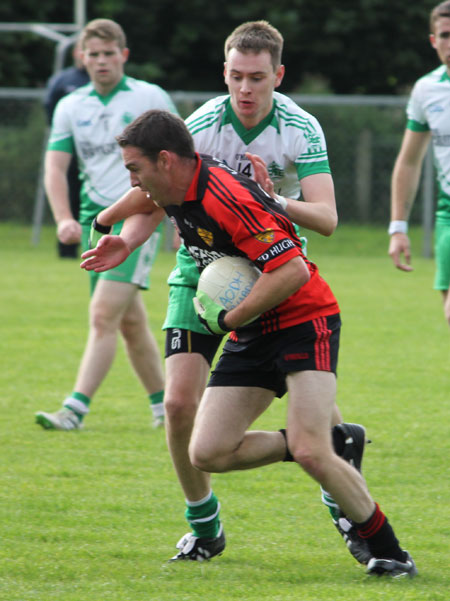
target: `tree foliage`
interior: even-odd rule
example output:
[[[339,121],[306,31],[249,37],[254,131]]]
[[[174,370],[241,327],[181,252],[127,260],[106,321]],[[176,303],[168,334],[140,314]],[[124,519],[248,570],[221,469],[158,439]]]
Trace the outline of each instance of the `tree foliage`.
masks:
[[[222,71],[224,40],[234,27],[247,20],[267,19],[281,31],[285,39],[284,60],[287,70],[282,92],[309,92],[314,81],[323,90],[335,93],[385,94],[402,93],[421,75],[438,65],[435,53],[428,44],[428,15],[436,0],[409,3],[402,0],[323,0],[316,2],[309,0],[230,0],[226,3],[218,3],[207,0],[98,0],[94,2],[87,1],[87,18],[106,17],[116,19],[125,29],[131,51],[128,73],[157,83],[169,90],[219,91],[224,89]],[[54,43],[33,34],[2,32],[0,40],[0,86],[43,87],[52,71],[54,51]],[[73,18],[73,5],[55,0],[17,0],[0,4],[0,22],[15,22],[69,23]]]

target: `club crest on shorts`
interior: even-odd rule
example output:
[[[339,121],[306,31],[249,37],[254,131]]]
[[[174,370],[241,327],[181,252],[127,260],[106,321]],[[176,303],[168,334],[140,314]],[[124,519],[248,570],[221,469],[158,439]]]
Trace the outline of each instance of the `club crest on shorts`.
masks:
[[[274,232],[272,229],[268,229],[263,232],[259,233],[254,236],[258,241],[269,244],[273,242],[274,238]]]
[[[213,244],[213,236],[212,232],[209,231],[199,227],[198,229],[197,227],[197,232],[200,237],[207,245],[211,247]]]

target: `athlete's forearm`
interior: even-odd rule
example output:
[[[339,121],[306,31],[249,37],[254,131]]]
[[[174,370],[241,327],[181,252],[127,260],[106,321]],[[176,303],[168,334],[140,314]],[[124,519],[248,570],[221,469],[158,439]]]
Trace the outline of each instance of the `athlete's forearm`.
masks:
[[[417,194],[419,184],[421,168],[415,165],[409,165],[401,160],[397,160],[393,171],[391,183],[391,221],[408,221],[410,212]]]
[[[407,221],[413,204],[416,197],[423,163],[431,137],[431,132],[416,132],[406,128],[399,153],[395,162],[391,180],[391,221]]]
[[[51,157],[47,154],[46,158],[45,167],[44,184],[46,193],[55,222],[58,224],[62,221],[73,219],[73,215],[70,207],[69,194],[67,175],[63,168],[54,162]]]
[[[338,221],[333,179],[329,173],[320,173],[310,175],[300,180],[302,192],[302,201],[296,201],[288,198],[286,210],[292,221],[298,225],[319,233],[326,236],[330,236],[334,232]]]
[[[162,220],[165,214],[165,210],[157,208],[157,210],[150,213],[132,215],[126,219],[122,228],[120,235],[130,250],[133,251],[145,242],[154,232]]]
[[[308,269],[301,257],[295,257],[269,273],[263,273],[257,281],[247,297],[236,307],[228,312],[225,318],[225,322],[228,327],[234,329],[247,322],[253,318],[277,306],[293,294],[310,279],[310,274]]]
[[[299,201],[287,198],[286,212],[293,223],[326,236],[330,236],[337,227],[338,220],[336,208],[327,202],[316,202],[312,203]]]
[[[133,215],[140,213],[146,213],[150,214],[154,211],[159,210],[153,202],[147,195],[147,193],[143,192],[138,188],[131,188],[118,200],[113,204],[100,212],[97,217],[97,222],[103,225],[113,225]]]

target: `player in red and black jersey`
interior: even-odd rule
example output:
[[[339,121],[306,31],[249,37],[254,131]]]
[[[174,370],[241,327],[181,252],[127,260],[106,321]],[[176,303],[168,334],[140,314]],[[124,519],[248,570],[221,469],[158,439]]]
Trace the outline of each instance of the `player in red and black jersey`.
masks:
[[[194,258],[200,271],[213,260],[225,255],[239,255],[247,257],[256,264],[263,273],[269,273],[295,257],[299,257],[306,268],[308,282],[277,306],[270,307],[251,327],[254,334],[272,332],[325,316],[339,313],[339,307],[329,287],[319,274],[316,266],[303,255],[301,242],[297,236],[291,222],[279,204],[266,194],[253,180],[232,170],[212,157],[197,157],[196,172],[181,206],[169,205],[165,209],[180,233],[189,252]]]
[[[196,298],[196,307],[200,321],[213,333],[236,332],[228,340],[200,404],[190,442],[190,460],[197,469],[209,472],[249,469],[292,458],[328,491],[356,526],[360,536],[366,539],[372,557],[368,564],[368,573],[414,576],[416,572],[414,561],[401,547],[386,517],[371,497],[360,472],[334,452],[330,432],[331,417],[336,393],[336,369],[340,324],[337,301],[314,264],[306,260],[286,215],[274,208],[260,188],[214,160],[195,155],[192,137],[181,119],[165,111],[148,111],[127,127],[117,139],[133,186],[138,186],[172,217],[189,251],[200,269],[222,254],[243,254],[264,270],[246,299],[227,312],[199,291]],[[102,270],[113,260],[127,255],[136,242],[122,231],[121,237],[104,237],[95,249],[84,254],[86,268]],[[271,403],[274,397],[283,395],[287,388],[289,394],[286,432],[247,431],[251,425]],[[206,548],[204,558],[217,554],[219,550]]]

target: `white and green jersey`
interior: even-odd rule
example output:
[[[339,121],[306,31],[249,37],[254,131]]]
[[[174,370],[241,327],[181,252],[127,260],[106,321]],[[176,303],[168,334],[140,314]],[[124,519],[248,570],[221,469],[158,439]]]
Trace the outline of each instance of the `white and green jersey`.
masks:
[[[215,156],[237,171],[251,177],[253,176],[251,162],[245,156],[246,151],[258,155],[264,159],[277,194],[290,198],[299,199],[301,195],[300,180],[309,175],[320,173],[330,173],[325,137],[317,119],[302,109],[287,96],[274,91],[274,102],[272,110],[268,116],[255,127],[249,130],[245,129],[232,109],[229,95],[220,96],[206,102],[185,121],[194,139],[195,147],[198,152]],[[194,263],[182,245],[177,254],[177,265],[169,277],[169,284],[196,286],[199,275]]]
[[[120,148],[115,139],[130,122],[149,109],[163,109],[176,113],[176,109],[167,93],[156,85],[124,76],[114,90],[106,96],[98,95],[91,82],[59,100],[54,115],[47,149],[77,154],[79,162],[80,176],[83,181],[81,195],[80,220],[82,224],[89,225],[100,210],[112,204],[130,188],[129,174],[123,164]]]
[[[450,79],[445,64],[425,75],[417,81],[412,91],[407,108],[407,128],[413,131],[422,132],[431,131],[435,165],[437,173],[437,178],[439,189],[436,216],[437,221],[444,222],[450,225]]]

